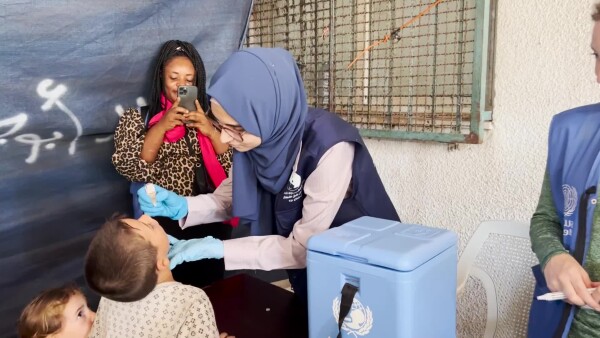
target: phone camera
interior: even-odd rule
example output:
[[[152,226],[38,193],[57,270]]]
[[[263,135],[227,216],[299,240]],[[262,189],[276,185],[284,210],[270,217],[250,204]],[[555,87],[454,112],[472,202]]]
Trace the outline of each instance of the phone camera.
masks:
[[[187,94],[187,88],[180,88],[179,91],[180,94],[185,95]]]

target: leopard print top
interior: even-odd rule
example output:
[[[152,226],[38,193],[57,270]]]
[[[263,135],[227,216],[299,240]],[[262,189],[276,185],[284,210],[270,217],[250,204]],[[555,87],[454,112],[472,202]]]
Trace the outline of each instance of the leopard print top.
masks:
[[[146,132],[145,124],[139,111],[135,108],[129,108],[121,117],[114,134],[115,146],[115,151],[112,156],[112,162],[118,172],[130,181],[153,183],[184,196],[191,196],[195,185],[195,169],[200,157],[195,154],[191,154],[185,138],[173,143],[163,143],[154,162],[148,163],[140,157]],[[227,174],[231,166],[232,150],[216,156]],[[189,130],[188,134],[192,144],[192,149],[197,149],[197,154],[201,155],[196,130]]]

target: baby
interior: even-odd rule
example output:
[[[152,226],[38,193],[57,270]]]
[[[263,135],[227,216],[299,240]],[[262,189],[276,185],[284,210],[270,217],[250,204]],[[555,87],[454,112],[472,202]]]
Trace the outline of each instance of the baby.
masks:
[[[33,299],[24,309],[21,314],[18,325],[19,338],[41,338],[45,337],[62,338],[87,338],[96,314],[88,308],[85,297],[79,288],[74,285],[68,285],[62,287],[46,290]]]
[[[227,337],[226,333],[219,335],[216,324],[212,304],[202,289],[176,282],[169,268],[169,239],[160,224],[148,216],[144,215],[138,219],[130,219],[117,216],[110,219],[101,227],[92,240],[85,261],[85,275],[89,287],[102,296],[90,338],[100,337]]]

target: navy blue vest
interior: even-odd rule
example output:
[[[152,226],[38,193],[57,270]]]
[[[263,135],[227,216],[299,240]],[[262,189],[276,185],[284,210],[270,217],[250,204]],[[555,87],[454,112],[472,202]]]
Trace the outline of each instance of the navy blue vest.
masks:
[[[573,109],[556,115],[552,120],[549,137],[547,168],[550,179],[553,200],[563,227],[563,245],[583,266],[588,249],[596,198],[596,189],[600,176],[600,104],[594,104]],[[536,286],[530,313],[528,337],[567,337],[577,307],[561,302],[538,301],[536,297],[549,291],[544,277],[539,265],[533,268],[536,281]]]
[[[354,144],[355,148],[354,160],[352,166],[352,194],[344,200],[330,227],[335,227],[365,215],[386,219],[400,221],[399,217],[383,185],[374,165],[371,157],[356,128],[349,124],[333,113],[320,109],[309,108],[307,116],[298,165],[296,173],[300,178],[298,185],[289,184],[275,197],[274,214],[276,222],[274,232],[283,236],[288,236],[294,225],[302,216],[303,201],[305,196],[303,187],[306,179],[315,169],[323,154],[338,142],[350,142]]]

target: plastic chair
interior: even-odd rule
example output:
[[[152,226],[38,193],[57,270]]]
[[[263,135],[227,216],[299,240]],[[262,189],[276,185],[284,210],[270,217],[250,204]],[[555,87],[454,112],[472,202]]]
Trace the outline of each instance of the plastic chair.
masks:
[[[533,289],[535,282],[530,268],[537,263],[537,258],[531,250],[528,224],[509,221],[487,221],[480,224],[459,259],[458,266],[457,297],[457,336],[462,338],[473,337],[504,337],[509,338],[526,337],[529,311]]]

